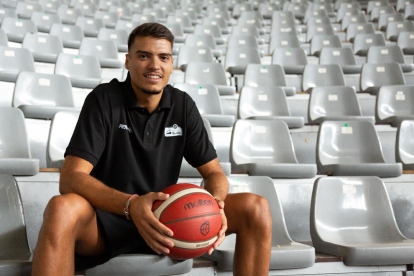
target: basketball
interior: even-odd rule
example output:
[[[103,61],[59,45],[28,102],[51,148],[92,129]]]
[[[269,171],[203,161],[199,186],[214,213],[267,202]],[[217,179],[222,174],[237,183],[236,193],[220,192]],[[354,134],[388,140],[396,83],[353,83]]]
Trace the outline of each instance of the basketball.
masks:
[[[216,201],[208,191],[196,185],[184,183],[186,184],[175,184],[161,191],[171,196],[165,201],[156,200],[153,205],[152,210],[156,218],[162,223],[172,230],[174,234],[173,237],[168,237],[174,242],[174,248],[169,248],[170,252],[167,256],[173,259],[182,260],[199,257],[207,252],[218,238],[218,234],[222,224],[222,221],[219,207]]]

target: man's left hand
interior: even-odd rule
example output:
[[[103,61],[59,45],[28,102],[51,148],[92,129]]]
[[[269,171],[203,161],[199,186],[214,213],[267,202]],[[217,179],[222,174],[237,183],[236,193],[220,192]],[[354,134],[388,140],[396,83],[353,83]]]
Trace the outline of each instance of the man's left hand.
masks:
[[[221,199],[216,199],[216,201],[220,209],[220,211],[222,219],[222,226],[219,232],[218,237],[218,238],[211,248],[209,249],[208,254],[211,255],[214,250],[224,241],[225,237],[225,233],[227,229],[227,219],[224,212],[224,201],[220,200]]]

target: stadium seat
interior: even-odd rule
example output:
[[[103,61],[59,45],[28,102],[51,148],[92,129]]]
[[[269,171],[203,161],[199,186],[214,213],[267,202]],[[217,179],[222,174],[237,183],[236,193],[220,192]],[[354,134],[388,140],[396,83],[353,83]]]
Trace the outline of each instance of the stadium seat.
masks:
[[[404,265],[413,262],[414,241],[403,236],[397,225],[392,206],[384,183],[380,178],[372,176],[365,177],[324,177],[316,180],[313,189],[310,216],[310,230],[313,243],[316,251],[342,257],[345,265],[352,266],[395,265],[399,264]]]
[[[119,18],[118,20],[131,20],[132,18],[132,13],[128,7],[126,6],[112,6],[109,8],[109,12],[115,12],[117,13]]]
[[[356,65],[356,62],[354,54],[351,48],[338,48],[324,47],[320,53],[319,64],[324,65],[332,64],[336,64],[340,65],[344,74],[361,74],[362,65]]]
[[[219,93],[217,89],[214,85],[209,84],[201,86],[196,84],[176,83],[174,87],[188,93],[195,102],[199,111],[203,118],[207,119],[212,127],[232,127],[235,121],[235,117],[232,115],[224,115]]]
[[[331,23],[330,19],[327,15],[323,16],[319,16],[321,15],[317,16],[310,16],[307,22],[307,25],[308,27],[314,25],[331,25]]]
[[[77,3],[74,7],[82,11],[84,17],[87,17],[93,19],[93,16],[94,18],[96,12],[98,9],[97,5],[96,5],[92,3],[82,4],[84,3]]]
[[[400,13],[405,11],[405,7],[408,5],[414,4],[414,0],[398,0],[397,3],[396,10],[399,14]]]
[[[145,2],[139,1],[137,2],[127,2],[127,6],[130,10],[132,14],[140,14],[144,7],[149,7],[146,5],[150,3],[149,2]]]
[[[361,56],[366,56],[368,52],[369,47],[374,46],[386,46],[385,36],[381,33],[377,33],[379,34],[357,34],[355,37],[353,45],[353,49],[355,54]]]
[[[134,14],[133,13],[132,20],[133,21],[138,21],[142,23],[153,22],[157,22],[155,18],[155,16],[151,15]]]
[[[370,23],[350,23],[347,29],[346,36],[346,40],[350,42],[353,42],[357,34],[375,34],[375,31],[373,25]]]
[[[273,51],[277,48],[300,48],[300,43],[297,35],[295,34],[290,34],[276,33],[271,35],[270,39],[269,54],[273,54]]]
[[[214,38],[216,42],[217,45],[220,45],[225,44],[225,41],[223,37],[222,36],[220,28],[218,26],[210,25],[204,26],[206,25],[196,25],[194,33],[196,35],[211,34]]]
[[[0,134],[0,138],[1,142],[0,147],[0,173],[22,176],[29,176],[36,175],[39,171],[39,159],[32,159],[29,144],[24,116],[22,111],[16,108],[8,107],[0,107],[0,126],[2,130]]]
[[[24,71],[19,74],[16,83],[14,91],[12,106],[22,110],[26,118],[47,119],[51,119],[56,112],[61,111],[74,109],[74,105],[71,84],[68,78],[64,76],[58,75],[42,74]]]
[[[286,226],[283,210],[272,179],[264,176],[232,176],[228,177],[229,185],[229,193],[248,192],[263,196],[269,204],[272,220],[272,242],[270,268],[272,270],[301,268],[313,266],[315,259],[315,251],[313,247],[295,242],[291,239]],[[222,244],[209,256],[204,256],[217,262],[218,269],[222,271],[229,271],[233,270],[233,263],[236,241],[236,235],[234,234],[226,237]],[[200,185],[204,186],[204,182]]]
[[[37,29],[36,26],[33,21],[30,20],[20,19],[9,17],[5,17],[2,22],[1,24],[1,28],[6,34],[8,38],[8,41],[13,42],[21,43],[23,40],[25,34],[28,33],[37,33]]]
[[[376,115],[377,123],[389,123],[394,127],[398,127],[401,122],[405,120],[414,120],[414,86],[401,86],[396,85],[392,86],[382,86],[379,91],[376,101]]]
[[[316,164],[299,164],[296,158],[292,141],[287,124],[280,120],[238,120],[233,129],[230,153],[236,165],[246,165],[249,175],[264,176],[268,176],[274,178],[311,178],[316,176]]]
[[[389,22],[386,29],[386,38],[387,40],[396,41],[398,40],[398,35],[402,32],[410,32],[414,31],[414,23],[411,21],[404,21],[402,22]]]
[[[401,32],[399,35],[397,43],[398,46],[400,47],[404,54],[409,55],[414,55],[414,32]]]
[[[240,46],[232,48],[228,47],[227,50],[225,62],[225,69],[232,75],[244,75],[247,67],[250,64],[261,64],[260,54],[258,48],[253,48],[246,46]]]
[[[384,32],[386,31],[388,23],[391,22],[395,22],[404,21],[404,15],[400,13],[394,13],[390,14],[382,14],[379,19],[378,22],[378,29],[379,29]]]
[[[260,37],[260,33],[258,28],[254,26],[244,26],[246,27],[238,26],[234,26],[232,29],[232,35],[236,36],[241,35],[251,35],[255,37],[256,38],[259,45],[263,45],[264,43],[264,38],[262,38]]]
[[[14,0],[2,0],[2,6],[6,8],[10,8],[15,10],[18,1]]]
[[[98,9],[95,13],[94,18],[99,19],[100,19],[103,21],[105,28],[109,28],[111,29],[115,28],[117,20],[118,20],[118,16],[117,12],[111,12],[99,10]]]
[[[59,37],[52,35],[46,36],[35,34],[27,33],[24,38],[22,45],[22,49],[23,48],[29,49],[33,56],[34,60],[38,62],[51,63],[55,63],[59,53],[63,52],[63,46],[62,42]]]
[[[76,20],[76,21],[75,25],[80,27],[81,28],[83,32],[85,37],[97,37],[100,29],[104,28],[104,24],[102,20],[103,19],[92,18],[79,16]]]
[[[27,3],[22,1],[18,1],[16,8],[16,13],[20,19],[30,19],[34,11],[38,11],[42,12],[43,10],[42,6],[39,4],[35,2],[33,2]]]
[[[303,81],[302,86],[304,91],[311,92],[313,88],[317,87],[336,86],[345,86],[345,81],[343,72],[340,66],[337,64],[319,65],[309,64],[305,66],[303,74]]]
[[[308,114],[310,124],[319,124],[325,121],[334,121],[357,120],[367,120],[374,124],[376,119],[372,116],[362,116],[362,112],[357,97],[355,90],[351,87],[317,87],[312,90],[309,101]]]
[[[13,48],[4,46],[0,46],[0,81],[11,82],[15,82],[19,73],[22,71],[27,71],[34,72],[35,70],[33,57],[31,53],[28,49],[20,48]]]
[[[414,69],[413,68],[412,64],[406,64],[405,61],[403,53],[400,47],[398,46],[371,46],[368,51],[367,58],[367,63],[375,63],[373,64],[382,63],[386,63],[395,62],[399,63],[403,72],[410,72]]]
[[[179,176],[182,177],[201,177],[201,176],[197,169],[193,167],[187,162],[185,158],[183,158],[180,170]],[[205,117],[203,115],[203,122],[208,135],[209,139],[213,146],[214,146],[214,141],[212,133],[210,121]],[[221,166],[225,175],[228,176],[231,174],[231,163],[229,162],[220,162],[220,166]],[[234,121],[234,116],[233,118],[233,123]]]
[[[286,81],[284,71],[282,67],[278,64],[268,65],[253,64],[249,64],[246,69],[244,80],[244,86],[251,87],[271,87],[273,88],[278,87],[282,88],[286,95],[287,96],[291,96],[295,95],[296,91],[295,87],[286,87]]]
[[[332,25],[328,24],[330,25],[312,25],[308,27],[306,39],[307,42],[311,42],[312,38],[317,35],[335,35]]]
[[[184,43],[185,41],[185,37],[183,28],[181,24],[179,23],[166,23],[165,26],[170,30],[174,37],[174,42],[177,43]]]
[[[118,50],[118,52],[128,52],[128,47],[127,43],[129,34],[124,30],[120,30],[105,28],[101,28],[99,31],[98,36],[98,40],[110,40],[114,41],[117,46]]]
[[[307,58],[305,52],[302,48],[277,48],[273,50],[272,59],[272,64],[278,64],[282,66],[286,74],[302,74],[304,69],[307,64]]]
[[[202,62],[214,62],[215,60],[212,51],[209,47],[204,46],[188,46],[185,45],[181,46],[178,54],[177,63],[177,67],[181,69],[182,71],[186,71],[186,68],[189,62],[193,61]]]
[[[101,73],[99,61],[95,56],[72,55],[70,54],[62,53],[58,55],[56,63],[55,70],[55,74],[58,74],[66,76],[71,80],[72,87],[87,88],[93,89],[100,83],[101,79]]]
[[[0,29],[0,46],[8,46],[8,39],[6,33],[5,34],[4,30]]]
[[[117,47],[114,41],[108,40],[99,40],[92,38],[83,38],[79,51],[79,55],[89,55],[97,57],[99,61],[101,68],[122,68],[123,64],[118,58],[118,54]]]
[[[289,128],[300,128],[304,126],[304,117],[293,117],[291,116],[285,93],[280,87],[250,87],[244,86],[241,92],[238,109],[238,113],[241,119],[269,120],[273,120],[275,119],[283,121],[287,124]]]
[[[65,24],[74,25],[78,16],[83,16],[83,14],[82,10],[75,8],[70,8],[62,6],[58,8],[57,14],[61,20],[62,23]]]
[[[229,48],[240,47],[244,47],[255,48],[259,49],[259,44],[257,39],[255,36],[247,34],[243,34],[245,35],[230,35],[227,43],[227,47]]]
[[[404,18],[407,20],[413,20],[414,18],[414,4],[411,4],[406,6],[404,14]]]
[[[259,6],[258,10],[261,15],[262,15],[264,19],[271,19],[274,11],[279,10],[280,10],[280,8],[277,4],[273,3],[260,3]]]
[[[248,3],[238,3],[236,4],[235,4],[232,12],[232,16],[236,19],[238,19],[241,15],[242,12],[247,11],[252,11],[254,10],[252,5]]]
[[[346,16],[342,19],[341,28],[342,30],[346,32],[349,25],[353,23],[359,23],[366,24],[367,22],[365,15],[361,14],[359,15],[354,15]]]
[[[321,9],[313,11],[310,9],[308,9],[305,14],[304,23],[307,24],[310,18],[313,17],[317,18],[318,17],[328,17],[328,15],[326,11]]]
[[[230,29],[228,28],[228,24],[226,20],[223,18],[215,18],[207,17],[203,19],[203,21],[202,25],[207,26],[211,25],[216,26],[218,26],[220,29],[222,34],[228,34],[230,33]]]
[[[289,4],[288,9],[288,11],[290,11],[294,14],[295,18],[299,20],[303,20],[305,16],[308,5],[304,4],[295,4],[291,3],[293,4]]]
[[[350,7],[352,8],[343,8],[337,11],[337,17],[336,21],[340,23],[342,23],[343,20],[345,16],[357,16],[362,14],[361,8],[356,8]]]
[[[335,1],[335,10],[339,11],[338,12],[338,14],[340,10],[345,10],[354,8],[359,9],[361,10],[361,6],[360,3],[354,0],[337,0],[339,1]]]
[[[399,126],[397,131],[396,150],[396,158],[397,162],[401,162],[404,170],[414,170],[414,130],[414,120],[404,120]]]
[[[31,275],[31,253],[26,234],[26,228],[25,217],[23,213],[23,207],[18,184],[14,177],[8,174],[0,174],[0,210],[1,214],[0,219],[0,223],[2,226],[0,229],[0,250],[1,254],[0,259],[0,275],[18,275],[27,276]]]
[[[5,17],[17,18],[17,15],[14,8],[7,8],[3,6],[2,8],[0,5],[0,25],[1,23]]]
[[[161,9],[158,8],[158,9],[154,7],[155,8],[144,8],[143,12],[141,13],[144,15],[150,15],[154,16],[156,21],[154,22],[164,23],[166,22],[167,16],[166,12]]]
[[[379,7],[374,7],[371,13],[371,18],[369,19],[373,22],[378,22],[379,19],[381,15],[388,14],[394,14],[395,12],[395,10],[393,6],[383,6]]]
[[[385,7],[390,5],[391,4],[387,1],[389,0],[375,0],[373,1],[368,1],[367,9],[367,13],[370,14],[371,14],[372,10],[376,7]]]
[[[368,121],[326,121],[321,124],[319,128],[316,152],[316,160],[318,167],[318,172],[325,173],[330,173],[335,176],[364,176],[397,177],[402,174],[402,167],[401,163],[386,163],[383,154],[378,135],[373,124]]]
[[[333,48],[342,48],[342,44],[340,38],[336,35],[315,35],[312,40],[310,46],[310,54],[315,56],[319,56],[322,49],[326,47]]]
[[[183,15],[177,16],[178,15],[171,16],[171,15],[167,17],[167,21],[166,24],[176,23],[181,24],[183,29],[184,33],[194,33],[194,28],[192,25],[190,17],[187,15],[181,14]]]
[[[125,20],[121,20],[119,19],[115,27],[116,30],[125,30],[129,35],[137,26],[141,25],[141,22],[137,21]]]
[[[37,28],[38,32],[40,32],[49,33],[52,25],[55,23],[61,24],[61,20],[57,14],[46,14],[42,12],[36,11],[32,13],[31,19],[35,24]]]
[[[185,83],[194,84],[201,84],[199,85],[211,84],[215,85],[218,89],[221,95],[234,95],[236,91],[235,86],[228,86],[228,80],[226,76],[225,70],[222,64],[217,63],[195,62],[190,62],[187,66],[185,77]]]
[[[367,63],[363,65],[360,79],[361,81],[361,91],[368,92],[376,96],[381,86],[398,85],[405,85],[405,81],[403,73],[401,67],[398,63],[392,62],[394,63],[373,64]]]
[[[50,31],[50,35],[58,36],[62,41],[64,47],[66,48],[70,48],[79,49],[81,42],[84,37],[83,31],[82,30],[79,26],[73,25],[68,25],[53,23]]]
[[[205,47],[209,47],[212,51],[214,56],[217,58],[222,56],[222,52],[221,51],[217,49],[216,43],[214,37],[210,34],[199,35],[193,34],[188,34],[185,41],[185,45],[190,46]]]
[[[118,1],[112,0],[101,0],[97,1],[97,2],[99,10],[105,11],[108,12],[110,7],[114,5],[118,5]]]

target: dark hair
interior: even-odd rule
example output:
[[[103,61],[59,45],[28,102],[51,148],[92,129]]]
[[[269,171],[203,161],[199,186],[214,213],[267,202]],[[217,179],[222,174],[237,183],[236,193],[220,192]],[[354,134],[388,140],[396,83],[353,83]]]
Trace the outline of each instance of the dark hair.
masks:
[[[129,36],[128,41],[128,51],[129,51],[136,37],[150,37],[162,39],[165,39],[171,43],[171,49],[173,46],[174,36],[168,28],[163,25],[158,23],[151,22],[149,23],[145,23],[140,25],[133,30]]]

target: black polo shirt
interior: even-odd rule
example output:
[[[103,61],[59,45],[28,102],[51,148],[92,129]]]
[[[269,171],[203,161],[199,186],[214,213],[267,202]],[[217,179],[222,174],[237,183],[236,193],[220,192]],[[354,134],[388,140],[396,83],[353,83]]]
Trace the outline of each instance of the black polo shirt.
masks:
[[[114,79],[109,83],[99,85],[87,96],[74,132],[64,155],[72,155],[88,160],[94,167],[90,174],[110,187],[123,192],[142,195],[151,192],[157,192],[177,182],[183,155],[192,167],[198,167],[207,163],[217,157],[216,152],[208,137],[201,117],[195,103],[188,94],[168,85],[164,88],[162,97],[156,110],[151,115],[147,109],[140,106],[131,85],[131,80],[129,74],[124,83]]]

